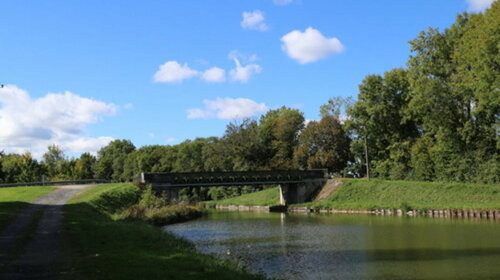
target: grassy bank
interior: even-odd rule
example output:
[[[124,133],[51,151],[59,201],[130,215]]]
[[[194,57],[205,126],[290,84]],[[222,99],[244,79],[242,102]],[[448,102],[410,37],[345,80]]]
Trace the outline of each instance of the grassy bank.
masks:
[[[37,198],[42,196],[54,190],[54,188],[50,187],[37,187],[16,187],[0,188],[0,229],[2,229],[15,214],[23,208],[29,203],[33,201]]]
[[[265,189],[265,190],[243,195],[235,197],[222,200],[203,202],[207,205],[233,205],[256,206],[273,206],[280,205],[279,200],[279,190],[278,186],[273,188]]]
[[[109,184],[95,187],[74,198],[65,207],[65,251],[64,279],[200,279],[260,279],[259,277],[247,273],[231,263],[198,253],[191,244],[170,234],[164,233],[161,228],[150,225],[144,221],[124,219],[124,211],[137,204],[140,194],[136,188],[129,184]]]
[[[500,185],[491,185],[458,183],[396,181],[353,179],[345,181],[341,187],[329,197],[321,201],[306,203],[300,205],[321,208],[346,209],[402,208],[407,209],[500,209]]]

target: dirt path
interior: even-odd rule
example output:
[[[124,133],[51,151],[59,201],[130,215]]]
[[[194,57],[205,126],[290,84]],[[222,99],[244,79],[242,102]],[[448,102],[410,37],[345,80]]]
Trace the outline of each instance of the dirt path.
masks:
[[[326,183],[320,191],[313,200],[314,201],[320,201],[325,199],[329,197],[342,185],[342,181],[338,179],[328,179],[327,183]]]
[[[70,185],[68,186],[58,186],[56,190],[38,199],[18,214],[10,224],[0,232],[0,279],[55,279],[58,277],[57,272],[59,265],[62,213],[62,207],[70,198],[87,188],[94,185]]]

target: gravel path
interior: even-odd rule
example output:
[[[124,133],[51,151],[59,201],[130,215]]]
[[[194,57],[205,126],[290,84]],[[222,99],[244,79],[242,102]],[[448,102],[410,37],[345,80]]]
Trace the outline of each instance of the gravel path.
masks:
[[[70,185],[66,186],[57,186],[58,189],[38,199],[27,207],[19,214],[18,214],[10,224],[0,232],[0,279],[56,279],[58,274],[60,251],[62,212],[63,205],[72,197],[87,188],[94,185]],[[13,251],[18,252],[15,259],[9,259],[7,255]],[[27,235],[31,232],[34,226],[36,228],[35,232],[32,232],[32,236]],[[22,247],[16,248],[21,245]]]

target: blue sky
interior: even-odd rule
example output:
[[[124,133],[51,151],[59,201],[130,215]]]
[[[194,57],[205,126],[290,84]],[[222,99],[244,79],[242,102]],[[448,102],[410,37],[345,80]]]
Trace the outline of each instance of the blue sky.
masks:
[[[480,12],[493,1],[489,0],[430,0],[408,1],[389,0],[377,1],[292,0],[106,1],[44,1],[4,0],[1,5],[0,30],[0,83],[5,85],[0,91],[0,149],[9,152],[31,151],[35,155],[41,154],[50,143],[58,144],[71,155],[87,151],[94,152],[112,139],[130,139],[137,146],[156,144],[174,144],[190,138],[222,135],[227,124],[242,117],[257,117],[266,111],[283,105],[301,109],[307,119],[318,119],[319,106],[334,96],[356,96],[359,83],[367,74],[379,74],[396,67],[404,67],[410,52],[408,42],[428,27],[446,28],[455,21],[455,16],[463,11]]]

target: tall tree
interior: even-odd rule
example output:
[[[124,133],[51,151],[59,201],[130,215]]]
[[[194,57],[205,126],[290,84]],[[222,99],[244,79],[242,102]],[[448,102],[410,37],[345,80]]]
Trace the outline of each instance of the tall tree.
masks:
[[[293,160],[293,156],[295,148],[298,144],[298,137],[300,132],[304,127],[304,118],[303,113],[298,110],[285,107],[280,108],[275,110],[271,110],[261,117],[259,129],[260,131],[260,137],[264,146],[264,151],[268,160],[267,167],[271,169],[290,169],[297,168]]]
[[[116,181],[124,181],[129,179],[124,174],[124,166],[127,155],[135,150],[135,147],[130,140],[113,140],[106,146],[102,148],[98,151],[98,160],[96,164],[96,171],[98,179],[110,179]]]
[[[366,140],[369,158],[374,170],[384,176],[388,176],[394,164],[398,164],[399,173],[404,173],[409,167],[410,154],[409,150],[414,137],[418,137],[418,130],[412,119],[405,117],[411,92],[407,76],[407,71],[402,69],[394,69],[384,74],[384,76],[372,75],[367,76],[359,87],[358,101],[348,109],[349,117],[347,124],[356,138],[352,147],[362,147]],[[363,161],[365,155],[358,149],[356,155],[359,161]],[[397,175],[392,176],[397,177],[404,174]]]
[[[305,128],[301,133],[299,139],[299,144],[295,151],[295,158],[301,168],[326,168],[331,172],[338,173],[344,169],[350,159],[350,139],[342,127],[339,120],[335,117],[331,115],[325,115],[319,122],[313,121],[309,122]]]
[[[95,176],[95,165],[97,160],[95,156],[94,156],[89,153],[85,153],[81,154],[79,159],[75,161],[75,179],[93,179]]]
[[[45,166],[48,174],[47,174],[50,179],[53,180],[61,179],[60,176],[63,172],[64,166],[66,159],[65,155],[63,151],[59,146],[55,145],[50,145],[47,152],[43,154],[43,163]]]

